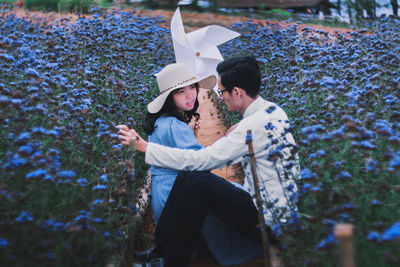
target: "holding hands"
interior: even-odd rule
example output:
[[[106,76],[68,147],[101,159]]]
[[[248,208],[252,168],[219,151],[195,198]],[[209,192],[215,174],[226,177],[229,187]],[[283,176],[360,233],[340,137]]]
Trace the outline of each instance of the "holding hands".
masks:
[[[136,151],[142,152],[145,153],[146,151],[148,142],[143,139],[143,138],[139,136],[135,130],[131,129],[126,125],[118,125],[117,128],[119,129],[118,133],[122,144],[125,145],[130,146],[131,143],[134,142]]]

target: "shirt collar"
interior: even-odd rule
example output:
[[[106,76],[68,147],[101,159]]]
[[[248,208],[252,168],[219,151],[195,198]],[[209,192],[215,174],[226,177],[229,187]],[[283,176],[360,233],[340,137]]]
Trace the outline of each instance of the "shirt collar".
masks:
[[[248,106],[243,115],[243,118],[245,118],[249,116],[255,112],[261,107],[264,105],[263,97],[259,96]]]

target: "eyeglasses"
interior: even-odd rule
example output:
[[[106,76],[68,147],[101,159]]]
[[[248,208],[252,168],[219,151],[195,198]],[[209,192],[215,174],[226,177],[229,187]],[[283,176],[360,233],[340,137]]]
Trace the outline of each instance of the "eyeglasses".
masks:
[[[218,88],[217,93],[220,98],[224,92],[229,92],[229,90],[227,89],[222,90]]]

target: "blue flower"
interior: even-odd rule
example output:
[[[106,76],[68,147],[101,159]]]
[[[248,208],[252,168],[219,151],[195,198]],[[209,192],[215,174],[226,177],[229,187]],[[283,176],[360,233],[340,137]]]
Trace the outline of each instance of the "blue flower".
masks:
[[[374,231],[370,231],[372,232],[369,232],[368,236],[368,240],[378,242],[382,241],[381,240],[381,236],[378,232]]]
[[[114,144],[113,146],[112,144],[112,149],[117,150],[117,151],[121,150],[122,146],[122,144]]]
[[[100,180],[106,183],[108,181],[107,176],[107,174],[103,174],[100,176]]]
[[[374,199],[371,201],[371,205],[375,206],[379,206],[381,204],[379,200]]]
[[[324,126],[320,124],[314,124],[316,125],[307,126],[302,128],[301,131],[302,134],[308,134],[318,132],[318,131],[325,132],[325,130],[326,130]]]
[[[11,167],[12,169],[16,169],[18,167],[24,166],[28,164],[28,161],[24,158],[21,157],[17,154],[13,154],[11,158],[9,159],[8,163],[6,163],[4,167]]]
[[[372,144],[369,140],[365,140],[361,141],[353,141],[352,144],[355,148],[363,149],[371,151],[376,150],[376,146]]]
[[[32,68],[28,68],[25,70],[25,74],[28,75],[36,77],[40,77],[40,75],[38,71]]]
[[[388,241],[389,240],[399,240],[400,238],[400,221],[398,222],[397,222],[387,229],[382,235],[382,240]]]
[[[48,130],[46,131],[46,135],[52,136],[55,137],[59,137],[60,135],[59,136],[59,132],[60,131],[56,130],[52,129],[54,130]]]
[[[393,130],[391,126],[391,124],[384,120],[379,120],[375,123],[374,128],[374,130],[379,134],[382,136],[389,136],[393,134]]]
[[[344,180],[348,180],[352,179],[352,175],[348,172],[347,171],[344,171],[340,172],[337,176],[338,179]]]
[[[315,142],[319,140],[320,140],[320,135],[316,133],[312,133],[307,136],[307,140],[311,142]]]
[[[278,237],[282,235],[281,225],[279,224],[274,224],[272,227],[272,229],[275,235]]]
[[[289,184],[286,188],[289,192],[293,192],[294,186],[293,184]]]
[[[326,238],[320,241],[314,249],[317,250],[333,246],[336,246],[338,243],[333,234],[329,234]]]
[[[273,112],[275,109],[276,111],[276,106],[269,106],[266,110],[267,113],[269,114]]]
[[[47,258],[53,260],[55,259],[55,255],[54,252],[52,252],[50,251],[46,253],[45,256]]]
[[[92,205],[96,205],[104,203],[103,202],[103,200],[101,199],[97,199],[93,201],[92,204]]]
[[[105,190],[107,188],[106,185],[100,185],[102,184],[98,185],[97,185],[92,188],[94,190]]]
[[[17,216],[16,221],[21,223],[33,221],[35,219],[30,215],[32,214],[28,211],[22,211],[18,217]]]
[[[47,220],[43,221],[45,222],[38,223],[38,226],[41,228],[51,232],[58,231],[63,229],[64,225],[62,222],[58,222],[54,219],[49,219]]]
[[[400,169],[400,156],[398,155],[397,155],[393,157],[389,163],[389,168],[393,170],[396,169]]]
[[[36,127],[32,129],[32,133],[39,134],[44,134],[46,133],[46,129],[42,127]]]
[[[6,239],[0,237],[0,249],[8,247],[9,243]]]
[[[25,177],[28,179],[34,178],[34,179],[42,177],[46,175],[47,175],[47,171],[44,169],[38,169],[34,171],[28,173]]]
[[[54,181],[55,180],[53,176],[48,174],[45,175],[43,180],[48,181]]]
[[[308,156],[312,159],[321,158],[325,156],[326,155],[326,151],[321,149],[319,150],[315,153],[312,153]]]
[[[88,182],[86,178],[79,178],[77,181],[78,184],[82,187],[86,186]]]
[[[23,155],[28,155],[32,154],[34,150],[31,146],[25,145],[23,146],[21,146],[18,150],[19,153]]]
[[[378,164],[378,162],[370,158],[366,160],[366,169],[369,173],[370,172],[374,171],[376,167]]]
[[[63,178],[74,178],[76,175],[75,171],[71,170],[69,171],[60,171],[56,174],[60,177]]]
[[[311,172],[311,170],[307,169],[303,169],[300,174],[302,180],[303,179],[312,179],[316,178],[316,174]]]

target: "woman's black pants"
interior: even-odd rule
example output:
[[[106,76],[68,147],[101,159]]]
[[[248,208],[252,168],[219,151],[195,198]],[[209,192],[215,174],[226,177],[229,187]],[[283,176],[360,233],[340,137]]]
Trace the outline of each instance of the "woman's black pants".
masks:
[[[249,193],[236,187],[229,182],[218,176],[208,171],[181,171],[178,175],[165,206],[160,217],[155,234],[155,241],[156,247],[159,253],[165,260],[166,267],[175,267],[188,266],[189,261],[194,249],[196,242],[200,239],[202,226],[209,211],[231,226],[245,237],[261,244],[261,235],[258,226],[259,222],[257,210]],[[271,236],[271,230],[267,228],[269,236]]]

